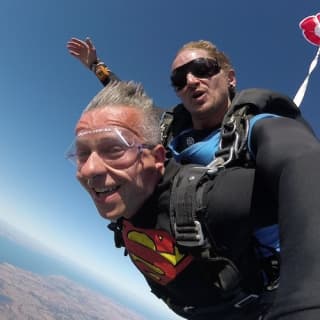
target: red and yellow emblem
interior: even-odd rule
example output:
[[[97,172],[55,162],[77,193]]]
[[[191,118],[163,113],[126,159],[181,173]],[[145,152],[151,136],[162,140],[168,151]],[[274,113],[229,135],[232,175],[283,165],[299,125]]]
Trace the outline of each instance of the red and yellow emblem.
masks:
[[[132,260],[139,270],[146,276],[152,279],[162,285],[165,285],[175,279],[177,275],[187,267],[193,259],[193,257],[189,255],[185,255],[181,254],[175,244],[174,238],[167,232],[162,230],[147,229],[137,228],[130,224],[128,221],[124,220],[122,234],[125,245]]]

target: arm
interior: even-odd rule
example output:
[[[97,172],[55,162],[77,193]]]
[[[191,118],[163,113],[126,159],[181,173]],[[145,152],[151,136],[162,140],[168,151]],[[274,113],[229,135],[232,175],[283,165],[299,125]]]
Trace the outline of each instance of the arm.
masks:
[[[113,73],[111,71],[97,56],[96,49],[92,42],[90,38],[86,38],[84,41],[77,38],[71,38],[67,43],[67,48],[70,54],[79,60],[82,64],[93,72],[94,72],[97,77],[105,87],[110,81],[116,80],[120,79]]]
[[[254,127],[251,142],[256,155],[257,173],[263,177],[269,191],[277,201],[278,209],[278,218],[280,230],[281,258],[280,285],[278,289],[274,305],[264,320],[315,320],[320,319],[320,219],[320,143],[307,127],[295,120],[284,118],[272,118],[259,121]]]

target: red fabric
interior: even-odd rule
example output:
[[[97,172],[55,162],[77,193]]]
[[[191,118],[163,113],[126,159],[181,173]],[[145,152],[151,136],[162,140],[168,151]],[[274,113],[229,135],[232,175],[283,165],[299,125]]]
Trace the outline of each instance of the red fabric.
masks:
[[[306,40],[315,45],[318,46],[320,45],[320,13],[318,13],[318,14],[304,18],[300,23],[299,26],[302,30],[303,34],[306,39]]]
[[[122,233],[126,248],[133,262],[140,271],[146,276],[162,285],[165,285],[175,279],[177,275],[183,271],[190,263],[193,259],[193,257],[189,255],[184,255],[179,252],[175,244],[174,238],[167,232],[163,230],[145,229],[135,227],[126,220],[123,223],[123,229]]]

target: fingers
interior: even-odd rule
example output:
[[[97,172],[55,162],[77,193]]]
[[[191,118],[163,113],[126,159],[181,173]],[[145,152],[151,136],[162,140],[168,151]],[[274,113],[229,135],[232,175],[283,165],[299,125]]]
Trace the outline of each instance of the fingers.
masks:
[[[84,49],[88,50],[89,48],[88,44],[86,42],[76,38],[71,38],[67,43],[67,48],[70,50],[76,51],[80,52],[79,51]]]
[[[90,50],[95,50],[95,48],[93,44],[91,39],[88,37],[85,39],[85,42],[88,46]]]
[[[70,43],[77,45],[82,45],[86,46],[86,42],[80,39],[73,37],[67,42]]]
[[[74,51],[68,48],[68,50],[71,55],[75,57],[79,57],[80,55],[80,53],[76,51]]]
[[[68,43],[67,48],[70,54],[77,57],[80,56],[81,52],[81,48],[73,46],[74,45],[69,45]]]
[[[83,40],[77,39],[79,38],[72,37],[67,43],[67,48],[70,54],[75,57],[79,59],[86,67],[90,68],[91,65],[96,61],[97,61],[97,57],[96,50],[90,38],[88,37]]]
[[[71,53],[71,50],[73,53],[77,53],[79,54],[81,50],[86,50],[89,52],[95,52],[96,50],[90,38],[88,36],[84,41],[77,38],[71,38],[67,43],[67,47],[70,53]]]
[[[72,38],[67,42],[67,46],[79,47],[83,47],[87,48],[91,50],[95,49],[94,44],[93,46],[92,40],[88,37],[86,37],[84,41],[77,38]]]
[[[83,41],[76,38],[71,38],[67,43],[67,48],[70,54],[76,57],[78,57],[82,55],[84,51],[85,51],[89,50],[88,45]]]

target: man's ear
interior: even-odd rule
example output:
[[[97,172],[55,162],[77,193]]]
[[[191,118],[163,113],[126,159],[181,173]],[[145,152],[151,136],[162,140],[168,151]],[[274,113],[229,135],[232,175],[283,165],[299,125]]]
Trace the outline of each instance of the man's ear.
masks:
[[[164,163],[166,159],[166,150],[163,145],[159,144],[152,149],[152,153],[155,158],[155,164],[157,169],[160,169],[161,172],[161,174],[164,169]]]

